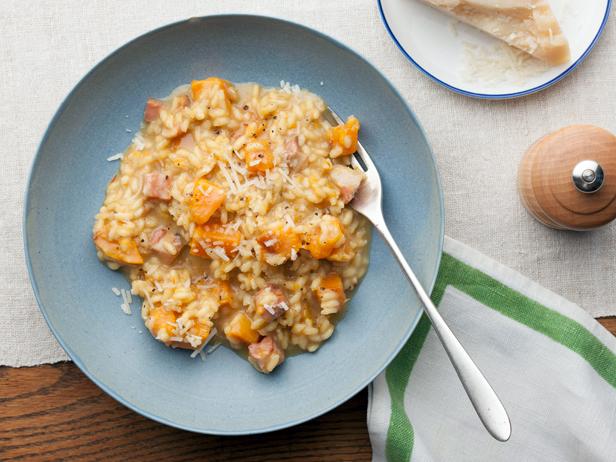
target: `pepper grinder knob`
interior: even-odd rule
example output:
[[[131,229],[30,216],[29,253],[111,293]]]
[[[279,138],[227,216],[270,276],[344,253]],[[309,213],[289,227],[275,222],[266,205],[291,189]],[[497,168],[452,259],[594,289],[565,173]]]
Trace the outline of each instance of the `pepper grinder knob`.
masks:
[[[574,168],[572,174],[572,179],[577,190],[583,193],[589,193],[589,194],[597,192],[603,186],[604,178],[604,173],[603,169],[599,163],[593,160],[585,160],[578,163]]]

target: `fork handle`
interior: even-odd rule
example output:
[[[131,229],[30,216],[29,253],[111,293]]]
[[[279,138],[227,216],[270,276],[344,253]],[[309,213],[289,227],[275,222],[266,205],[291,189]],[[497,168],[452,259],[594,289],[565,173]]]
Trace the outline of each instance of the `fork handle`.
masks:
[[[481,421],[490,434],[496,439],[503,442],[509,440],[511,433],[511,424],[507,413],[500,400],[482,373],[465,350],[448,326],[440,314],[404,257],[384,221],[376,226],[390,247],[423,304],[424,309],[454,368],[473,406]]]

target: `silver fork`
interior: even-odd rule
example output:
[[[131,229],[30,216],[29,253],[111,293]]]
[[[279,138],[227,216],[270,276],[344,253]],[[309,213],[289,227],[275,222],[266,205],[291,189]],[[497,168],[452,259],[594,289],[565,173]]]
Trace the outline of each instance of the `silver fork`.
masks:
[[[363,161],[365,168],[358,161],[354,154],[351,158],[353,167],[365,173],[365,177],[353,200],[350,204],[352,208],[367,218],[381,234],[391,249],[415,290],[423,305],[424,310],[444,348],[475,410],[484,426],[493,437],[500,441],[507,441],[511,434],[511,425],[507,412],[498,397],[481,372],[452,332],[440,314],[408,263],[397,245],[386,224],[382,211],[382,188],[380,176],[369,155],[359,142],[356,155]],[[339,116],[328,107],[332,119],[339,124],[343,123]]]

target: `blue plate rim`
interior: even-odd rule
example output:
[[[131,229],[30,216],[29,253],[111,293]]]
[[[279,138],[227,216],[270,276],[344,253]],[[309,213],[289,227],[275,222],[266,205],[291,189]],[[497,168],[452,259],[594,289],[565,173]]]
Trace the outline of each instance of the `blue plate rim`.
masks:
[[[30,194],[34,172],[41,156],[41,150],[62,114],[66,109],[71,98],[81,86],[98,68],[134,43],[151,34],[175,27],[194,21],[205,21],[219,19],[238,19],[274,21],[284,25],[296,27],[313,34],[350,53],[373,68],[397,97],[403,102],[404,107],[424,138],[432,161],[437,185],[441,218],[440,222],[436,271],[426,289],[431,292],[436,282],[441,261],[444,242],[444,233],[445,215],[443,191],[435,156],[425,131],[412,109],[393,84],[383,74],[380,70],[358,52],[334,38],[305,25],[274,16],[243,14],[219,14],[187,18],[160,26],[139,35],[117,48],[96,64],[79,80],[64,98],[56,111],[44,133],[31,163],[26,184],[22,224],[22,230],[24,242],[24,255],[29,278],[37,304],[50,330],[60,345],[77,367],[95,384],[116,401],[137,413],[156,422],[175,428],[201,434],[224,436],[234,436],[260,434],[292,427],[316,418],[343,404],[369,385],[394,359],[413,333],[423,313],[423,309],[418,312],[408,331],[382,365],[349,394],[334,404],[317,410],[311,414],[256,430],[225,431],[221,430],[206,430],[194,426],[177,423],[143,409],[126,399],[117,391],[108,386],[93,373],[57,332],[50,319],[40,294],[33,270],[30,254],[31,246],[28,240],[28,212],[30,208]]]
[[[529,95],[543,90],[555,84],[564,78],[583,62],[595,46],[604,30],[610,15],[612,0],[607,0],[606,9],[603,20],[597,33],[588,47],[580,57],[564,71],[556,77],[545,83],[533,88],[519,92],[498,94],[491,94],[470,92],[453,86],[441,80],[419,65],[406,50],[399,41],[391,29],[383,11],[382,4],[382,0],[377,0],[377,3],[380,17],[388,34],[402,54],[422,73],[438,84],[456,93],[473,98],[491,100],[503,100],[517,98]]]

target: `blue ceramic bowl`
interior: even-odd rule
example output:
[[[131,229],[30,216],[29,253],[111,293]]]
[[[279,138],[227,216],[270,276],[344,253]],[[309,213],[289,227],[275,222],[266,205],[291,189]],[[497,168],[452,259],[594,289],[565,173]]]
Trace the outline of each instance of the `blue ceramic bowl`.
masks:
[[[166,26],[135,39],[106,58],[81,80],[57,111],[44,137],[32,167],[26,199],[24,230],[27,261],[36,298],[50,327],[64,349],[89,378],[117,400],[145,416],[182,429],[211,434],[246,434],[275,430],[311,419],[337,406],[365,387],[387,366],[411,334],[420,314],[420,304],[381,239],[373,239],[370,268],[334,335],[315,353],[292,357],[272,375],[262,375],[228,349],[220,348],[204,362],[191,359],[186,351],[167,349],[148,334],[137,312],[130,317],[123,314],[111,287],[129,287],[121,274],[109,270],[97,260],[90,235],[93,219],[103,199],[107,183],[119,165],[105,160],[110,155],[124,150],[132,136],[126,129],[138,130],[147,97],[162,97],[181,84],[213,74],[235,82],[252,81],[275,87],[283,79],[320,94],[340,115],[356,114],[362,122],[361,141],[373,156],[384,180],[384,211],[394,235],[426,287],[433,287],[441,254],[443,234],[443,205],[435,163],[421,126],[397,92],[379,72],[355,52],[316,31],[281,20],[263,17],[230,15],[192,19]]]

